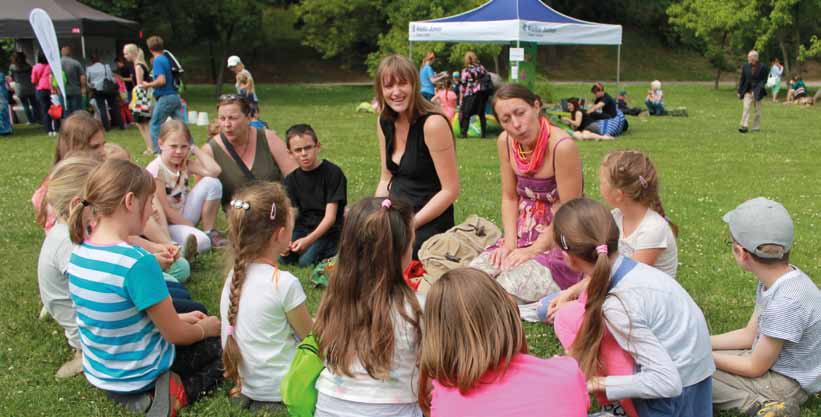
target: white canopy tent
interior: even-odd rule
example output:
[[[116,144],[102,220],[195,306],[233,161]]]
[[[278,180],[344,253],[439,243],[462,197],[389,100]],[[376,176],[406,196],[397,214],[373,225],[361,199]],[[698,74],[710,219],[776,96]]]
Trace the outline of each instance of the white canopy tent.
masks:
[[[414,42],[452,42],[495,43],[522,42],[530,42],[542,45],[617,45],[617,69],[616,82],[620,83],[620,62],[622,38],[622,29],[621,25],[602,24],[584,21],[561,14],[538,0],[491,0],[481,6],[457,15],[432,20],[411,22],[409,26],[410,49]]]

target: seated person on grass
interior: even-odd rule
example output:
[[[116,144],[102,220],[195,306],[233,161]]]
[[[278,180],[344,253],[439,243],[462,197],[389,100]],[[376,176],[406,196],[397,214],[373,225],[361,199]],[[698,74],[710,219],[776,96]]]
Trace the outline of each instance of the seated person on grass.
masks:
[[[345,175],[338,166],[327,160],[319,160],[320,143],[316,134],[312,127],[306,124],[298,124],[289,128],[286,133],[286,146],[299,167],[285,178],[284,183],[292,204],[298,211],[290,247],[290,253],[282,258],[282,262],[288,264],[297,264],[301,267],[310,266],[335,255],[344,219],[344,212],[347,201],[347,181]]]
[[[713,402],[716,409],[736,409],[749,415],[799,417],[799,407],[809,396],[821,391],[821,293],[809,276],[789,263],[794,227],[789,214],[781,204],[760,197],[746,202],[724,216],[723,220],[728,224],[732,240],[732,252],[736,262],[742,269],[752,273],[758,280],[755,310],[746,327],[710,338],[717,370],[713,377]]]

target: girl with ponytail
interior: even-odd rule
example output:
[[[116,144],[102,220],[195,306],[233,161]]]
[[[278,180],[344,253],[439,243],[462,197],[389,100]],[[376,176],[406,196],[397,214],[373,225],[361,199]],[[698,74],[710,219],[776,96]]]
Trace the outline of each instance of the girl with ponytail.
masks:
[[[157,259],[151,253],[127,242],[129,236],[140,235],[152,211],[152,200],[155,184],[149,173],[131,162],[122,160],[107,160],[91,172],[77,202],[70,210],[67,224],[70,238],[77,246],[72,252],[67,270],[71,298],[76,308],[83,360],[83,372],[91,384],[107,393],[110,398],[124,405],[132,412],[174,416],[179,409],[195,401],[222,381],[219,340],[220,320],[198,311],[180,314],[176,311]],[[92,220],[95,224],[92,232],[87,233]]]
[[[404,283],[403,272],[411,262],[414,236],[412,207],[404,202],[387,198],[366,198],[354,205],[346,217],[339,247],[338,262],[329,279],[329,284],[318,309],[315,330],[322,356],[326,365],[316,383],[318,394],[315,417],[344,416],[374,416],[421,417],[416,387],[418,354],[421,337],[421,305],[414,292]]]
[[[230,240],[233,253],[232,269],[229,273],[222,291],[220,306],[222,329],[223,360],[226,377],[235,383],[229,395],[236,398],[242,407],[252,410],[285,411],[281,404],[280,385],[295,354],[298,340],[307,336],[312,326],[312,321],[305,304],[306,296],[298,279],[288,272],[279,269],[277,259],[281,253],[287,252],[294,223],[294,213],[284,188],[279,183],[259,182],[245,187],[235,194],[227,207]]]
[[[558,310],[555,320],[555,331],[561,343],[577,360],[588,381],[588,391],[597,395],[599,403],[614,414],[645,417],[652,416],[712,416],[711,391],[711,376],[715,370],[707,326],[702,312],[683,287],[665,273],[619,254],[619,229],[609,211],[602,204],[581,197],[564,204],[555,215],[553,226],[554,243],[563,250],[565,260],[570,268],[590,276],[586,289],[577,302],[569,303]],[[616,405],[608,401],[622,401]]]

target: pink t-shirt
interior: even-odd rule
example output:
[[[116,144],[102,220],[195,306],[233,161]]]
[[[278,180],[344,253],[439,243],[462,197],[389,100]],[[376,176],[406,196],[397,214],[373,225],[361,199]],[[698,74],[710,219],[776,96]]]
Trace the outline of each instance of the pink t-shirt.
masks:
[[[500,380],[496,380],[496,371],[489,371],[482,379],[487,382],[481,384],[466,395],[462,395],[457,388],[448,388],[434,381],[431,402],[431,417],[448,417],[452,416],[471,417],[494,417],[498,416],[513,417],[551,416],[556,417],[586,417],[589,406],[589,399],[583,374],[574,359],[570,357],[556,357],[546,360],[523,354],[517,354],[513,359],[507,371]]]
[[[36,85],[36,90],[51,90],[51,75],[50,68],[48,64],[44,64],[38,63],[33,67],[32,72],[32,83]]]
[[[447,89],[448,90],[438,90],[435,96],[438,97],[438,101],[440,106],[445,114],[448,118],[448,120],[452,120],[455,113],[457,97],[455,93],[451,90]]]

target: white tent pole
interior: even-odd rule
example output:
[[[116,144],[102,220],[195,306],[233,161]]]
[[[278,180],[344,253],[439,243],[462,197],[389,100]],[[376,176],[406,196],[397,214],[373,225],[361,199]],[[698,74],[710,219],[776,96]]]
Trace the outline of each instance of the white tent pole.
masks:
[[[620,87],[620,65],[621,49],[621,45],[620,43],[617,47],[617,75],[616,79],[617,87]]]
[[[81,35],[81,43],[82,55],[84,62],[86,59],[86,53],[85,40],[84,35]]]
[[[411,61],[413,60],[412,55],[412,41],[409,41],[409,53],[408,57]]]

